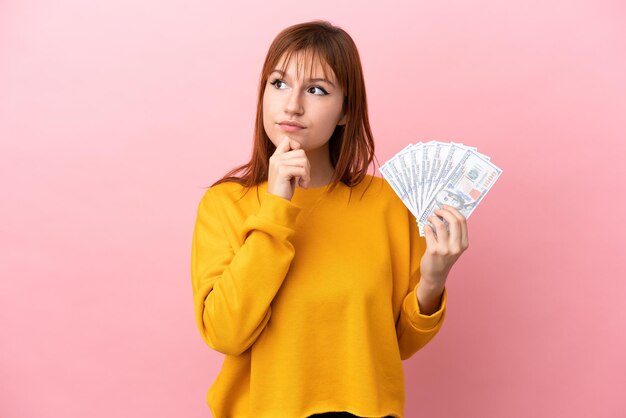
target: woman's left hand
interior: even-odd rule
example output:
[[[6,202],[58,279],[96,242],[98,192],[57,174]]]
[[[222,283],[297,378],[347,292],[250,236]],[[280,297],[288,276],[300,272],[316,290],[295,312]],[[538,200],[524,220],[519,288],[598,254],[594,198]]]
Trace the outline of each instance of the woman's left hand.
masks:
[[[438,287],[443,288],[445,284],[449,271],[460,256],[469,246],[467,225],[465,216],[456,209],[445,204],[442,209],[435,210],[435,214],[427,219],[435,226],[436,232],[436,237],[430,225],[424,226],[424,232],[427,244],[427,248],[421,260],[420,266],[421,278],[431,284]],[[449,230],[446,230],[446,225],[436,214],[447,220]]]

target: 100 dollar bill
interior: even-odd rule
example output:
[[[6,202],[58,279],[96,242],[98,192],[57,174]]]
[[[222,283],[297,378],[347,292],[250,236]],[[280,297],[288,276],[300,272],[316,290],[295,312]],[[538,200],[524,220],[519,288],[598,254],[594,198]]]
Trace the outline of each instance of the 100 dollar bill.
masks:
[[[445,204],[456,208],[468,219],[471,214],[499,177],[502,170],[473,150],[468,149],[457,164],[448,174],[442,187],[431,196],[417,220],[420,236],[424,236],[424,226],[428,224],[432,225],[427,219],[434,214],[435,209],[441,209]]]

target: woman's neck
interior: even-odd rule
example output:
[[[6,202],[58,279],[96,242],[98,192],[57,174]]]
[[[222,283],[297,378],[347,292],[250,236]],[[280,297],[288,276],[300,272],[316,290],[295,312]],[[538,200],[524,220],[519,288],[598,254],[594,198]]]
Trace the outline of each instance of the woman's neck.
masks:
[[[319,187],[324,186],[330,183],[334,174],[334,167],[331,165],[328,142],[323,146],[313,150],[305,151],[310,164],[310,174],[311,178],[309,187]]]

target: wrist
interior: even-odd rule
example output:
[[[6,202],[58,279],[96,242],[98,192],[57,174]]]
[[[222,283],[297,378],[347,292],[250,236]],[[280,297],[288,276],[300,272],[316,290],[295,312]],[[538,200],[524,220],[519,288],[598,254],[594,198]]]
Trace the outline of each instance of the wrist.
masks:
[[[424,315],[431,315],[435,312],[440,309],[441,303],[441,299],[444,289],[445,283],[436,283],[430,282],[423,278],[422,278],[418,284],[415,292],[420,312]]]
[[[428,279],[422,278],[417,286],[416,292],[419,298],[422,299],[424,298],[429,299],[438,296],[442,294],[445,286],[445,282],[429,281]]]
[[[434,290],[443,289],[446,281],[446,277],[440,278],[442,277],[435,277],[426,275],[422,275],[419,282],[419,286],[424,286],[430,290]]]

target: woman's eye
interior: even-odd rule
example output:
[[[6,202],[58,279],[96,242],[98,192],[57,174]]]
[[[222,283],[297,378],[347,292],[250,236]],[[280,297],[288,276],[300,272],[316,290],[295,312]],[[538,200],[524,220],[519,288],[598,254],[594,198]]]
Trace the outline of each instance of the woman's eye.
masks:
[[[320,95],[326,95],[328,94],[325,90],[320,87],[315,86],[317,87],[313,87],[310,89],[317,89],[323,93],[321,94],[317,94]]]
[[[278,83],[282,83],[282,81],[280,79],[277,79],[273,80],[270,84],[274,85],[276,88]]]

